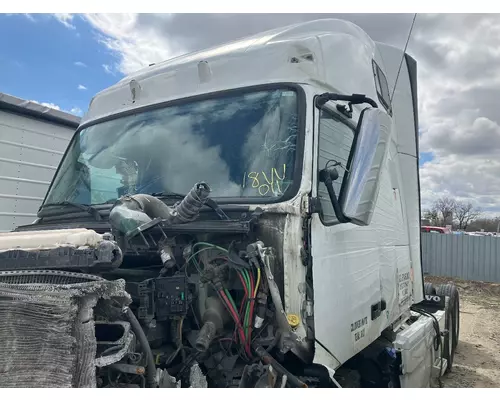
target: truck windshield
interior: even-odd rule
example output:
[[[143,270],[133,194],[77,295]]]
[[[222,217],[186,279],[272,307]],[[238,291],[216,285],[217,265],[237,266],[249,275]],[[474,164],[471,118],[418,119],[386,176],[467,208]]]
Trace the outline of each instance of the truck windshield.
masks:
[[[301,179],[293,176],[295,162],[298,130],[298,97],[295,90],[286,88],[269,90],[233,93],[209,99],[198,100],[142,112],[96,124],[83,129],[74,137],[58,171],[44,203],[49,204],[68,202],[84,204],[98,204],[112,201],[123,195],[138,193],[171,193],[186,194],[196,182],[205,181],[212,187],[212,196],[219,199],[230,198],[237,201],[247,201],[251,198],[263,202],[278,199],[290,190],[294,179]]]

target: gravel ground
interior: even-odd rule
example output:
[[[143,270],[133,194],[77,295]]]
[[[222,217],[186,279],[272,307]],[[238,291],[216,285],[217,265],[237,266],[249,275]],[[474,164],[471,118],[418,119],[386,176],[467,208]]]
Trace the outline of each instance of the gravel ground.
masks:
[[[458,288],[460,295],[460,326],[459,341],[454,360],[452,371],[445,375],[442,380],[444,387],[455,388],[500,388],[500,284],[466,281],[448,278],[426,276],[425,280],[434,284],[453,282]]]

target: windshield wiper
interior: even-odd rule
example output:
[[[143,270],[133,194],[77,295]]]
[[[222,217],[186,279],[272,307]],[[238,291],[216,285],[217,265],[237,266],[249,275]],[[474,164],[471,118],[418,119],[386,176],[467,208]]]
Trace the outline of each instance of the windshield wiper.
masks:
[[[211,198],[207,198],[205,204],[209,207],[214,211],[215,211],[221,220],[228,220],[230,219],[224,212],[216,202],[216,201]]]
[[[187,195],[173,192],[155,192],[150,194],[152,195],[150,196],[161,198],[167,198],[182,199]]]
[[[83,204],[67,201],[63,201],[61,202],[44,204],[41,208],[42,209],[46,208],[47,207],[53,207],[62,206],[60,207],[71,206],[77,208],[93,216],[96,221],[102,221],[102,218],[98,210],[94,207],[90,205]]]

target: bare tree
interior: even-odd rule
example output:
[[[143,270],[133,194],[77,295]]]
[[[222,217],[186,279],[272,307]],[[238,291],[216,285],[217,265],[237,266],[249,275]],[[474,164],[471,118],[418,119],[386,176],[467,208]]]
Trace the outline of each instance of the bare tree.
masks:
[[[499,227],[500,221],[500,217],[495,217],[497,218],[478,218],[470,222],[469,226],[467,228],[468,231],[479,231],[483,229],[484,229],[485,232],[496,232]]]
[[[473,206],[471,202],[457,202],[455,212],[455,218],[458,224],[458,229],[463,230],[467,229],[471,222],[475,220],[480,216],[481,212]]]
[[[440,221],[439,220],[439,214],[437,210],[435,209],[432,209],[424,211],[424,219],[428,220],[430,224],[431,225],[436,226],[434,225],[439,225]]]
[[[432,210],[440,214],[441,218],[441,225],[451,225],[453,221],[453,216],[457,208],[457,204],[456,200],[445,196],[437,200],[433,203]]]

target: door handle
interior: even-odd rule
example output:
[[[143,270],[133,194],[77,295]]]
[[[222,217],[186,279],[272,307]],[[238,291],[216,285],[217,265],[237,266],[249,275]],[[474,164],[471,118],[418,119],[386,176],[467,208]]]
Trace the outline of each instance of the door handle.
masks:
[[[371,306],[371,319],[372,321],[378,318],[386,308],[386,304],[385,300],[382,299],[381,301]]]

